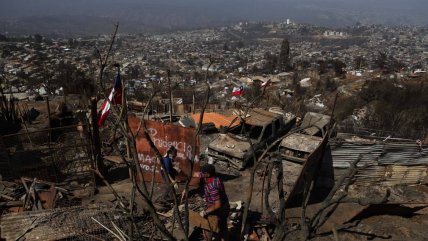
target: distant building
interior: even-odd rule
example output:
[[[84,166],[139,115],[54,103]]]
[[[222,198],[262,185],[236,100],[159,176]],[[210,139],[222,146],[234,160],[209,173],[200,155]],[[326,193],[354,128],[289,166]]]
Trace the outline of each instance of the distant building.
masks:
[[[208,70],[210,72],[219,72],[223,67],[219,65],[215,64],[214,64],[210,66],[208,64],[206,64],[202,66],[202,71],[206,71]],[[207,67],[209,66],[209,68]]]
[[[329,30],[325,30],[327,31],[324,31],[323,36],[329,36],[327,37],[334,36],[340,36],[342,37],[348,35],[344,32],[341,32]]]

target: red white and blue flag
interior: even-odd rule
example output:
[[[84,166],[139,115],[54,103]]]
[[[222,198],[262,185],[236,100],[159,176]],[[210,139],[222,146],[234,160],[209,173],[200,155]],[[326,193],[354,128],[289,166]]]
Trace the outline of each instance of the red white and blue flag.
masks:
[[[231,94],[233,95],[231,96],[238,96],[242,95],[244,91],[244,87],[242,86],[238,87],[234,87]]]
[[[107,118],[110,112],[111,103],[112,104],[122,104],[122,85],[121,81],[120,74],[118,73],[115,79],[113,88],[112,89],[108,97],[108,100],[105,100],[103,104],[99,113],[98,124],[99,126],[103,126],[104,122]]]
[[[269,87],[271,83],[271,79],[268,80],[260,85],[262,88],[265,87]]]

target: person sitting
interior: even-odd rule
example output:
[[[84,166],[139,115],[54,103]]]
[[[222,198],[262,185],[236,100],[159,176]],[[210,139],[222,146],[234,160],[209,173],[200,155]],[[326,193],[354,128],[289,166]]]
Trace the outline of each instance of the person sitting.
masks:
[[[158,197],[155,199],[157,203],[170,203],[174,200],[174,195],[170,188],[169,183],[169,182],[173,185],[175,190],[179,189],[178,188],[178,185],[176,179],[176,175],[177,177],[178,173],[174,168],[173,162],[177,155],[177,149],[173,146],[171,146],[167,151],[166,155],[161,159],[161,174],[163,182],[164,183],[161,183]]]
[[[176,180],[175,180],[178,173],[177,172],[174,168],[173,162],[177,155],[177,149],[173,146],[171,146],[167,151],[167,153],[162,159],[161,172],[162,178],[163,176],[164,183],[168,183],[168,180],[166,179],[169,179],[171,183],[176,183]],[[164,167],[167,175],[165,177],[165,173],[162,170],[163,170]]]
[[[228,240],[228,233],[227,220],[229,213],[230,209],[228,197],[227,197],[223,183],[216,173],[214,165],[208,164],[201,167],[200,172],[195,172],[193,176],[195,177],[199,177],[203,185],[205,201],[206,201],[206,209],[199,214],[203,217],[207,217],[209,215],[213,215],[218,217],[218,222],[219,232],[217,236],[223,241]],[[213,234],[205,229],[204,231],[204,236],[205,240],[211,240]]]

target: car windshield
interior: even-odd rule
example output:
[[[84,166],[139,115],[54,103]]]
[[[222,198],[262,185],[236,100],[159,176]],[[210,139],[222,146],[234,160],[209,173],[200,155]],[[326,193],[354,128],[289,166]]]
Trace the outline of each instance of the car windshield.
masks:
[[[231,129],[230,132],[231,133],[237,135],[241,135],[248,136],[248,132],[249,134],[250,139],[258,139],[260,136],[262,132],[263,128],[262,126],[257,126],[246,124],[242,124]]]

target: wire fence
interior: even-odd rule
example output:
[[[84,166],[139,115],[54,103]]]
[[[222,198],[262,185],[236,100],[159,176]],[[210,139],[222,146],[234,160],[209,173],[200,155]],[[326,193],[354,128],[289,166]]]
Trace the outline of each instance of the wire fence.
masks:
[[[54,128],[2,136],[0,151],[3,157],[7,159],[8,168],[1,168],[0,173],[3,177],[12,178],[18,178],[24,176],[57,183],[74,181],[85,185],[89,184],[93,185],[92,160],[92,145],[87,126],[83,125],[73,125],[69,126]]]
[[[61,208],[39,211],[26,212],[17,214],[10,214],[2,216],[2,237],[8,240],[16,240],[20,239],[31,240],[51,240],[74,241],[82,241],[103,240],[107,241],[112,240],[129,240],[129,230],[131,223],[123,212],[116,209],[104,208],[100,207],[96,208],[90,208],[77,206],[75,207]]]

